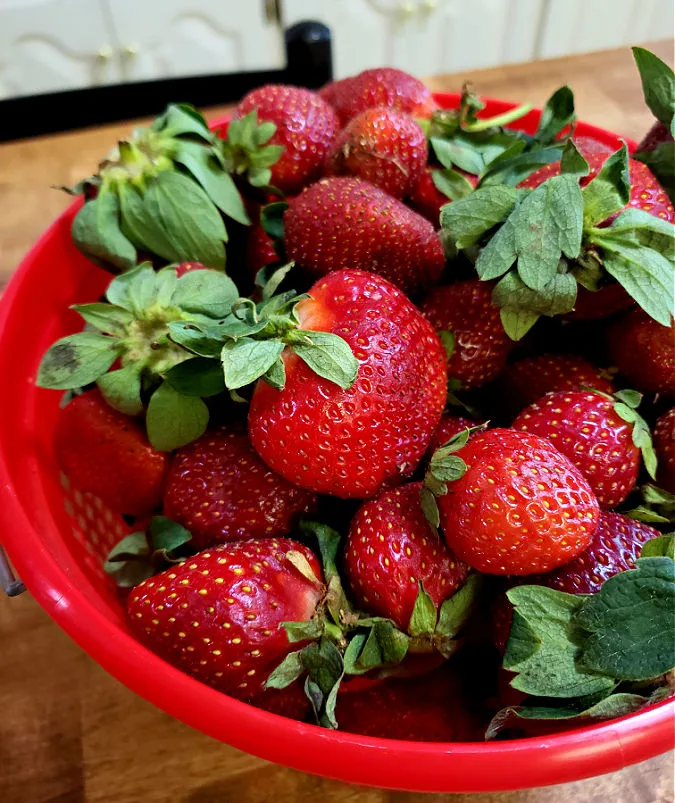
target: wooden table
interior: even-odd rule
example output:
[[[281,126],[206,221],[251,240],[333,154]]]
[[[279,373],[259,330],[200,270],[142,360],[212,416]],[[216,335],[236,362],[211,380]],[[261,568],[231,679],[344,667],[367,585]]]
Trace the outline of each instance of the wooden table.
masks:
[[[28,595],[9,601],[0,594],[0,800],[12,803],[263,803],[270,800],[297,803],[321,800],[327,803],[417,803],[446,800],[487,803],[599,801],[617,803],[666,803],[673,800],[673,756],[667,754],[611,775],[545,790],[473,796],[425,796],[369,790],[312,777],[263,762],[214,741],[169,718],[116,682],[69,640]],[[50,184],[69,184],[92,171],[100,157],[130,125],[124,124],[0,145],[0,286],[5,282],[35,238],[68,203],[68,197],[49,188]],[[651,124],[629,49],[476,72],[472,75],[440,76],[428,81],[435,90],[458,90],[465,79],[472,79],[477,92],[541,105],[555,87],[568,82],[575,90],[579,118],[638,139]],[[672,63],[672,42],[660,42],[652,49]]]

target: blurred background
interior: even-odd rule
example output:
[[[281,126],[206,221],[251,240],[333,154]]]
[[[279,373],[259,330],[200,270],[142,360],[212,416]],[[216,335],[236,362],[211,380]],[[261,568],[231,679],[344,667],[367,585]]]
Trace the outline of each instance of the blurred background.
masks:
[[[600,50],[672,36],[674,8],[673,0],[198,0],[0,0],[0,115],[3,120],[2,139],[34,132],[37,117],[43,130],[59,130],[67,105],[70,128],[79,124],[71,117],[78,100],[86,99],[89,123],[155,112],[170,98],[188,97],[199,105],[231,101],[263,80],[282,80],[314,87],[373,66],[392,65],[422,77]],[[109,88],[102,93],[70,94],[93,88]]]

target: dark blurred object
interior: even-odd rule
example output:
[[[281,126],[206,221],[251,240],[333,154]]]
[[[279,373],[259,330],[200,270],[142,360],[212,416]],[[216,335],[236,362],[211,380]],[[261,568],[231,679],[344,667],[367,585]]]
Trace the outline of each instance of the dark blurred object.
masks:
[[[0,141],[16,139],[157,114],[170,102],[189,102],[198,107],[235,102],[253,88],[268,83],[288,83],[315,89],[333,79],[330,29],[321,23],[309,21],[298,23],[285,32],[287,66],[281,70],[195,76],[119,84],[0,100]]]

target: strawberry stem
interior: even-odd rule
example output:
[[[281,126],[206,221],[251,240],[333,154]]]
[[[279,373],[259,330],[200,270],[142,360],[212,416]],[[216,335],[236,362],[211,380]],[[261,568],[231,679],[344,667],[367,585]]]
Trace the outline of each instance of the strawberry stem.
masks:
[[[489,118],[483,118],[477,121],[470,123],[465,123],[463,127],[464,131],[473,132],[483,131],[492,127],[506,125],[522,117],[531,111],[533,107],[531,104],[524,104],[511,110]]]

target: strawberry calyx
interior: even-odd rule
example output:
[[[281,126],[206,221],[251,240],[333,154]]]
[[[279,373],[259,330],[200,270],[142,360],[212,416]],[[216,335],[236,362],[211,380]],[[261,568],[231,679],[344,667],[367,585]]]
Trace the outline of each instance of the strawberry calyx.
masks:
[[[171,326],[179,321],[186,325],[211,323],[228,314],[238,297],[238,291],[231,279],[222,273],[210,270],[189,270],[178,277],[175,265],[155,272],[149,263],[144,263],[112,280],[106,291],[106,301],[73,306],[87,324],[85,331],[60,339],[47,351],[40,365],[37,382],[39,386],[57,389],[77,389],[95,382],[109,405],[127,415],[139,415],[147,408],[146,422],[150,441],[156,449],[170,450],[189,442],[203,433],[209,420],[208,409],[202,399],[223,392],[225,388],[221,373],[202,361],[196,364],[195,355],[170,338]]]
[[[191,540],[190,532],[177,523],[164,516],[152,516],[144,530],[136,531],[126,536],[116,544],[108,554],[103,567],[105,572],[113,577],[117,586],[121,588],[132,588],[172,564],[181,562],[190,553],[185,548]]]
[[[264,145],[276,129],[270,122],[257,127],[254,118],[246,123],[249,164],[256,166],[245,170],[232,155],[231,137],[224,141],[211,132],[205,119],[195,108],[186,104],[172,104],[147,127],[137,129],[126,139],[121,141],[100,164],[97,174],[66,190],[72,194],[84,194],[85,203],[72,222],[72,235],[76,246],[94,262],[115,272],[128,270],[137,263],[139,252],[152,254],[158,262],[198,261],[209,267],[222,270],[226,261],[225,245],[228,235],[224,220],[230,219],[244,225],[251,223],[232,175],[242,176],[258,187],[269,173],[269,166],[278,160],[282,148]],[[232,122],[235,139],[240,128]]]
[[[554,317],[571,311],[576,303],[577,283],[592,291],[615,281],[653,318],[666,327],[675,311],[673,276],[675,261],[675,225],[641,210],[629,208],[622,211],[630,199],[630,184],[626,144],[607,159],[598,173],[588,182],[589,165],[569,140],[562,153],[560,174],[546,179],[533,189],[485,185],[441,210],[441,226],[456,248],[464,250],[477,245],[482,246],[474,266],[481,281],[497,280],[491,301],[498,306],[505,331],[514,341],[522,338],[542,316]]]
[[[632,425],[632,438],[634,446],[640,450],[646,470],[653,480],[656,476],[657,462],[656,454],[653,447],[650,429],[647,423],[638,411],[643,395],[637,391],[628,389],[618,390],[613,396],[614,404],[614,410],[618,416],[628,423]]]
[[[655,526],[675,524],[675,495],[652,484],[645,484],[638,489],[640,497],[640,504],[629,510],[625,511],[625,515],[638,521]]]
[[[250,185],[257,188],[264,188],[280,194],[278,190],[270,187],[271,173],[270,168],[277,163],[284,150],[283,145],[269,145],[269,141],[276,131],[276,125],[269,121],[258,124],[256,108],[242,118],[234,118],[228,123],[226,137],[220,141],[220,149],[226,170],[234,176],[245,178]]]
[[[290,263],[280,268],[265,268],[259,273],[256,282],[261,289],[262,300],[257,303],[250,299],[239,299],[232,305],[230,314],[215,323],[207,323],[174,321],[169,326],[172,340],[197,355],[220,359],[226,388],[234,393],[261,378],[276,389],[284,389],[286,380],[284,349],[289,348],[319,376],[345,389],[350,388],[357,376],[358,363],[350,347],[344,339],[332,333],[301,328],[301,303],[313,303],[309,294],[299,294],[292,290],[276,292],[295,263]]]

